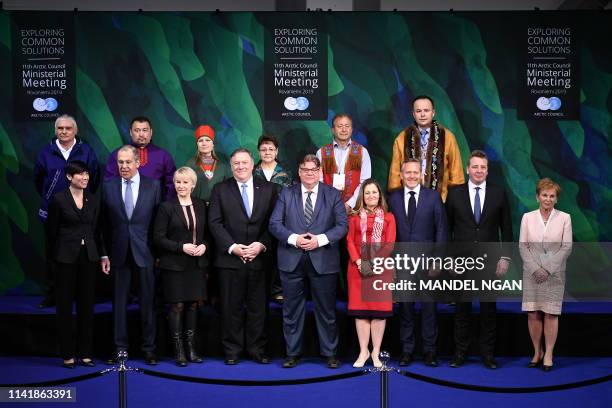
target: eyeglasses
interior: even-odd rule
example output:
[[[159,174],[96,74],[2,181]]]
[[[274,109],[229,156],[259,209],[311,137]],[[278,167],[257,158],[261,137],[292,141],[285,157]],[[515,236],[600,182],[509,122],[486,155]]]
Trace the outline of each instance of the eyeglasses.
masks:
[[[307,174],[314,174],[318,172],[319,171],[319,167],[311,168],[306,168],[300,167],[299,170]]]
[[[275,152],[277,149],[273,147],[269,147],[271,148],[262,148],[258,150],[263,153],[270,152]]]

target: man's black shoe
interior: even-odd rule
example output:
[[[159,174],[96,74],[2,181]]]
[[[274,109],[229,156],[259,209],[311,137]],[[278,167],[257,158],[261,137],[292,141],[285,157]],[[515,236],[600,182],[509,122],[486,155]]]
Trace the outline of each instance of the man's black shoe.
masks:
[[[424,356],[424,362],[426,366],[433,367],[438,367],[438,363],[435,352],[426,352]]]
[[[483,356],[482,361],[484,366],[489,369],[496,369],[498,366],[497,362],[494,360],[493,356]]]
[[[226,357],[224,361],[224,364],[227,365],[236,365],[239,363],[239,359],[236,357]]]
[[[453,357],[453,358],[450,364],[450,367],[455,368],[457,368],[461,366],[465,363],[465,355],[464,355],[460,353],[456,353]]]
[[[270,364],[270,359],[264,354],[253,354],[252,357],[253,361],[259,364]]]
[[[158,364],[158,360],[156,355],[154,352],[150,351],[145,351],[144,358],[144,360],[145,364],[150,365],[156,365]]]
[[[282,365],[283,368],[292,368],[296,367],[299,361],[299,357],[295,356],[287,356],[284,361]]]
[[[328,357],[327,358],[327,364],[328,368],[335,369],[339,368],[341,364],[340,360],[335,356],[330,356]]]
[[[403,353],[402,353],[399,359],[399,366],[407,366],[411,364],[412,360],[412,354],[410,353],[405,352]]]

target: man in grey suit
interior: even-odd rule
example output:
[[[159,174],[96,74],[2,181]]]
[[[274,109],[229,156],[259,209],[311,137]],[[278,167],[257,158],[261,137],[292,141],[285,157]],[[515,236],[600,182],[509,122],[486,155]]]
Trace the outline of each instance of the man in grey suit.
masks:
[[[302,347],[306,297],[305,283],[309,281],[313,302],[321,355],[325,357],[329,368],[339,368],[340,362],[336,356],[338,341],[338,329],[336,323],[335,306],[337,273],[341,270],[338,243],[347,233],[348,223],[345,208],[339,192],[334,188],[319,182],[320,174],[320,160],[314,155],[310,154],[305,156],[299,165],[300,184],[283,189],[272,214],[269,227],[270,231],[278,240],[278,267],[285,297],[283,305],[283,326],[287,349],[287,356],[283,364],[284,369],[297,366]]]
[[[114,317],[114,340],[117,351],[128,351],[127,311],[128,296],[132,278],[138,279],[141,321],[143,337],[142,348],[146,364],[157,365],[157,357],[155,353],[155,326],[153,302],[154,292],[154,258],[151,251],[151,239],[150,226],[161,198],[161,190],[159,181],[141,176],[138,171],[140,163],[137,149],[129,144],[118,149],[117,162],[120,176],[105,182],[103,186],[103,198],[102,215],[105,238],[109,252],[102,260],[103,271],[108,274],[112,263],[114,282],[113,313]]]

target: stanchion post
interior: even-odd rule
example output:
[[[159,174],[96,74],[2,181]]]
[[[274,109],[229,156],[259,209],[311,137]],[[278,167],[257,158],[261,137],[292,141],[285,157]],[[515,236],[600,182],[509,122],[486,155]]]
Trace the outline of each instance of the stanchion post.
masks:
[[[390,371],[397,371],[396,369],[387,365],[387,364],[390,359],[390,354],[385,351],[380,351],[379,358],[382,364],[380,367],[376,367],[366,370],[372,373],[380,372],[380,408],[388,408],[388,390],[389,382],[388,380]]]
[[[390,358],[390,354],[385,351],[381,351],[379,357],[383,367],[380,367],[380,404],[381,408],[388,408],[388,376],[390,368],[386,366]]]
[[[117,360],[119,364],[118,370],[119,380],[119,408],[127,408],[127,382],[126,373],[127,369],[125,363],[128,357],[127,351],[123,350],[120,350],[117,355]]]

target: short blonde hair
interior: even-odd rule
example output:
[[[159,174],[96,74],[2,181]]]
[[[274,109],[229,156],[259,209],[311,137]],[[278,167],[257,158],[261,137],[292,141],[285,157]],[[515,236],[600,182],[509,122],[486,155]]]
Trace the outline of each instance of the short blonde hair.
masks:
[[[196,185],[197,181],[197,174],[192,168],[185,166],[178,168],[175,172],[173,176],[173,182],[176,181],[177,176],[187,176],[192,182],[194,186]]]
[[[561,191],[561,187],[557,183],[550,179],[551,178],[546,177],[539,180],[536,187],[536,195],[539,195],[542,191],[551,189],[555,190],[557,197],[560,195]]]

